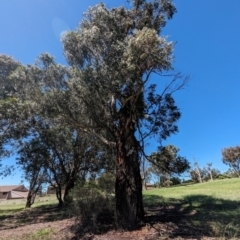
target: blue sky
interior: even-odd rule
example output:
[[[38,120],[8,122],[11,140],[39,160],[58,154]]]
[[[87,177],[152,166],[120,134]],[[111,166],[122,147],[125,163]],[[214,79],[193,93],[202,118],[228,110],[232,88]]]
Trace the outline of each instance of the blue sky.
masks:
[[[216,0],[206,1],[198,0],[190,1],[174,0],[178,12],[163,30],[163,35],[167,35],[170,40],[176,42],[174,54],[175,58],[174,69],[192,77],[184,90],[176,93],[175,97],[177,104],[181,110],[182,116],[178,124],[179,128],[179,133],[169,138],[164,144],[173,144],[180,148],[180,154],[186,157],[191,162],[196,159],[202,168],[207,162],[212,162],[213,166],[224,172],[228,168],[221,162],[221,149],[239,144],[240,128],[240,41],[240,0]],[[10,55],[25,64],[32,63],[41,52],[48,52],[55,56],[57,62],[64,63],[64,60],[60,38],[61,33],[67,30],[75,30],[88,7],[97,4],[97,0],[82,1],[78,0],[13,0],[1,0],[0,5],[0,54]],[[0,179],[0,185],[7,184],[18,184],[20,180],[20,172],[16,171],[15,175],[4,179]],[[116,1],[105,0],[106,6],[111,7],[126,4],[126,0]],[[151,141],[149,151],[155,151],[158,144]],[[14,158],[4,160],[5,163],[14,163]]]

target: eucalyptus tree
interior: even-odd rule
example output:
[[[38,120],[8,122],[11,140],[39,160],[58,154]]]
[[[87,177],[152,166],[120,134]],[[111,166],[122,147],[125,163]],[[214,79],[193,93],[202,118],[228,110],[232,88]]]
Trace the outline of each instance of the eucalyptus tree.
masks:
[[[18,153],[20,157],[17,163],[24,171],[25,178],[30,180],[30,187],[33,180],[36,184],[37,182],[39,170],[44,170],[44,178],[40,177],[42,181],[49,184],[55,188],[58,201],[60,206],[69,201],[69,192],[75,185],[78,180],[85,180],[87,176],[93,172],[95,173],[104,167],[107,157],[104,151],[105,150],[99,151],[99,146],[94,139],[83,132],[77,131],[66,126],[48,121],[47,123],[45,119],[40,120],[38,117],[38,121],[35,125],[35,131],[22,145]]]
[[[74,186],[77,180],[81,179],[85,179],[87,175],[97,171],[107,165],[111,156],[105,149],[101,142],[96,141],[96,136],[89,135],[86,131],[77,125],[73,125],[65,119],[65,115],[59,114],[60,109],[67,107],[66,115],[72,114],[68,108],[70,103],[72,103],[72,94],[68,85],[67,78],[69,75],[69,70],[64,66],[55,63],[54,58],[45,52],[39,56],[35,64],[29,68],[29,76],[31,89],[28,94],[29,98],[35,103],[39,110],[34,112],[34,116],[35,124],[32,126],[39,137],[40,141],[44,142],[50,157],[48,161],[47,166],[50,172],[50,176],[49,181],[53,187],[55,187],[60,204],[64,203],[61,198],[64,187],[64,201],[68,199],[69,192]],[[83,121],[88,121],[88,115],[79,102],[75,102],[74,110],[76,108],[79,118]],[[60,103],[59,107],[57,103]]]
[[[178,154],[179,150],[178,148],[173,145],[168,145],[163,147],[159,147],[157,152],[153,152],[148,159],[151,163],[151,168],[150,168],[152,172],[159,176],[159,182],[161,182],[161,176],[162,178],[170,180],[171,177],[175,174],[179,175],[186,171],[190,169],[190,165],[188,160],[184,157],[183,157]]]
[[[48,160],[48,154],[45,150],[44,145],[36,139],[35,140],[34,138],[29,141],[28,141],[20,148],[18,152],[19,156],[17,160],[17,164],[20,166],[23,171],[23,177],[29,184],[29,190],[26,203],[25,208],[30,208],[33,203],[34,203],[36,195],[42,189],[42,185],[47,182],[47,170],[45,162]]]
[[[97,172],[104,166],[105,162],[106,156],[104,151],[100,152],[99,148],[99,144],[96,143],[96,139],[92,138],[85,133],[78,131],[73,131],[67,127],[63,128],[62,126],[51,129],[47,134],[47,136],[43,136],[43,140],[48,148],[49,150],[50,158],[48,161],[48,168],[52,174],[53,178],[51,182],[53,187],[56,183],[56,189],[60,186],[64,189],[64,195],[63,199],[66,203],[69,199],[69,192],[75,185],[77,181],[81,180],[85,180],[87,176]]]
[[[189,172],[191,179],[195,182],[202,183],[204,178],[205,178],[206,174],[206,171],[205,170],[200,168],[196,160],[194,162],[194,167],[189,170]]]
[[[140,160],[142,155],[146,156],[145,149],[146,141],[153,137],[160,142],[179,130],[175,124],[180,117],[180,111],[176,105],[172,94],[183,87],[187,80],[179,74],[172,74],[171,80],[166,84],[165,73],[172,70],[173,54],[173,43],[167,41],[166,37],[160,35],[162,29],[165,25],[167,20],[172,18],[176,10],[171,0],[132,0],[130,8],[122,7],[108,9],[103,3],[90,8],[77,29],[66,34],[63,39],[64,53],[70,67],[68,68],[55,63],[52,57],[48,54],[41,55],[38,62],[31,66],[18,70],[19,78],[27,83],[24,98],[24,104],[28,103],[28,119],[22,123],[31,122],[33,127],[43,116],[51,122],[61,122],[61,126],[66,126],[85,133],[93,139],[97,139],[106,145],[115,154],[116,178],[115,188],[116,202],[116,227],[134,229],[144,218],[144,214],[142,198],[142,181],[140,171]],[[164,86],[161,92],[157,92],[157,84],[151,84],[150,77],[154,74]],[[98,148],[97,155],[102,152],[102,147]]]
[[[24,66],[10,57],[6,56],[0,56],[0,72],[1,76],[0,80],[2,92],[0,92],[1,134],[1,145],[2,153],[6,154],[5,146],[12,144],[16,152],[18,150],[19,157],[17,163],[23,170],[25,179],[29,180],[30,188],[28,199],[26,207],[30,207],[34,201],[34,197],[43,182],[47,182],[55,186],[59,204],[63,205],[63,200],[66,201],[70,190],[74,187],[75,183],[79,178],[84,179],[89,172],[96,172],[107,163],[107,159],[106,152],[103,147],[99,151],[99,143],[96,138],[79,129],[74,128],[62,120],[57,113],[57,106],[52,104],[48,105],[48,101],[57,96],[58,97],[63,94],[67,95],[66,84],[66,78],[68,71],[66,67],[55,63],[53,57],[45,53],[39,56],[33,65]],[[63,187],[64,189],[64,196],[62,200]],[[86,118],[86,114],[80,118]],[[3,173],[9,173],[8,170]]]
[[[206,173],[204,177],[204,180],[209,180],[209,178],[212,182],[215,178],[217,178],[220,173],[221,172],[217,169],[212,167],[212,163],[207,163],[205,167],[203,169],[204,173],[205,171]]]
[[[24,73],[24,66],[19,62],[9,56],[4,55],[0,55],[0,154],[1,158],[3,157],[7,157],[14,151],[14,147],[15,143],[14,139],[19,138],[20,135],[25,132],[25,128],[23,126],[23,122],[26,120],[25,115],[27,108],[19,99],[22,95],[24,91],[23,84],[21,80]],[[6,175],[10,174],[12,168],[8,165],[2,173]]]
[[[238,146],[225,148],[222,151],[222,157],[223,163],[224,163],[230,166],[234,171],[237,175],[239,178],[240,176],[240,146],[236,145]]]
[[[7,151],[5,147],[5,144],[9,142],[9,135],[10,131],[9,130],[11,126],[11,121],[8,120],[8,116],[12,114],[13,112],[8,109],[12,109],[10,107],[15,105],[15,101],[11,100],[11,96],[15,94],[16,90],[13,88],[15,87],[8,83],[11,81],[10,75],[20,66],[20,63],[16,61],[12,58],[8,56],[2,55],[0,55],[0,156],[4,156],[5,155]]]
[[[140,155],[144,154],[146,140],[154,136],[160,142],[179,130],[175,123],[180,117],[180,112],[174,101],[172,94],[183,87],[187,80],[179,74],[174,75],[161,92],[156,92],[156,85],[150,83],[150,77],[154,74],[165,83],[163,76],[166,71],[172,70],[173,54],[173,43],[167,41],[166,37],[160,35],[162,29],[165,25],[167,20],[171,18],[176,11],[175,7],[170,0],[155,1],[138,0],[140,1],[131,1],[134,6],[129,8],[121,7],[109,9],[102,3],[90,8],[76,30],[68,32],[63,39],[64,53],[69,64],[68,82],[67,87],[70,91],[65,91],[61,98],[56,98],[54,105],[60,109],[61,115],[68,123],[78,127],[97,138],[115,151],[116,177],[115,191],[116,197],[116,226],[122,228],[135,228],[139,222],[144,220],[144,214],[142,198],[142,181],[140,171]],[[87,115],[88,119],[81,119],[82,115]]]

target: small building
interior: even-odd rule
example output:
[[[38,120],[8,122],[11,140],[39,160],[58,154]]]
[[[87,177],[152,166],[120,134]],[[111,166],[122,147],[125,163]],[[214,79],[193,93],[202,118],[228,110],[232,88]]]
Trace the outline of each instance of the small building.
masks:
[[[48,196],[50,194],[56,194],[56,188],[53,186],[48,186],[47,191]]]
[[[0,186],[0,200],[4,200],[19,199],[23,199],[27,198],[28,194],[28,189],[23,185],[10,185],[6,186]]]
[[[58,185],[56,184],[52,185],[49,185],[47,189],[47,195],[56,194],[56,190]],[[62,190],[61,188],[62,194],[64,194],[65,190],[64,186]]]

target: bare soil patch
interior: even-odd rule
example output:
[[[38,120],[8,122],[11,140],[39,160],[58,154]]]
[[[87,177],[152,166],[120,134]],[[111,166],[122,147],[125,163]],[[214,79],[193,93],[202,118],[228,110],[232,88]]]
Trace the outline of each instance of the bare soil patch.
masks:
[[[52,232],[51,239],[60,240],[75,240],[79,239],[90,240],[116,240],[120,239],[125,240],[150,240],[185,239],[192,240],[207,239],[212,240],[218,238],[203,237],[201,229],[194,228],[186,224],[184,225],[180,220],[187,214],[195,214],[193,213],[184,213],[177,210],[174,206],[166,208],[155,206],[148,206],[146,209],[146,221],[147,223],[137,230],[133,231],[115,231],[113,224],[106,226],[107,225],[101,227],[97,234],[82,234],[76,224],[74,217],[71,216],[66,209],[60,209],[57,207],[48,206],[48,207],[35,208],[26,210],[10,215],[0,216],[0,239],[14,240],[16,239],[21,240],[32,239],[27,237],[42,229],[51,229]]]

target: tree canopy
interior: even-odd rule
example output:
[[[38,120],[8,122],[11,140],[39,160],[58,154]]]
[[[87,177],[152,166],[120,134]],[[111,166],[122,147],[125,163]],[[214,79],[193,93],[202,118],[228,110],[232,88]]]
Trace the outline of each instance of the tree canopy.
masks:
[[[179,155],[178,154],[179,149],[173,145],[168,145],[164,147],[159,147],[157,152],[152,153],[150,157],[148,158],[151,163],[152,163],[152,167],[159,175],[163,174],[167,174],[170,176],[173,174],[180,174],[188,170],[190,167],[188,160],[186,158]]]
[[[235,172],[238,176],[239,178],[240,176],[240,146],[237,145],[236,147],[232,147],[224,148],[222,151],[223,163],[224,163],[230,166]]]
[[[47,153],[44,165],[53,175],[56,181],[63,181],[62,185],[73,187],[80,173],[80,169],[90,172],[101,168],[114,167],[115,181],[116,211],[116,227],[134,229],[144,218],[144,214],[142,198],[142,180],[140,172],[140,164],[142,156],[148,157],[146,152],[145,144],[151,137],[160,143],[172,134],[178,131],[177,122],[182,114],[176,105],[173,96],[174,92],[183,88],[188,80],[180,74],[172,72],[173,68],[173,43],[160,34],[168,19],[172,18],[176,10],[172,0],[132,1],[133,7],[120,7],[109,9],[102,3],[89,8],[79,26],[75,31],[69,31],[63,38],[64,53],[69,65],[65,66],[56,63],[51,55],[47,53],[42,54],[33,65],[23,66],[10,58],[3,57],[2,78],[6,90],[1,93],[2,99],[1,103],[8,111],[2,112],[1,125],[1,136],[7,139],[18,140],[18,146],[24,146],[20,152],[22,156],[21,160],[25,163],[26,148],[33,137],[38,145],[44,147],[44,151],[38,151],[37,154]],[[176,155],[178,150],[173,147],[163,147],[150,159],[170,171],[181,173],[187,166],[187,160]],[[151,84],[150,77],[154,74],[160,82],[165,78],[163,74],[170,71],[170,80],[160,93],[156,89],[157,84]],[[166,154],[167,149],[169,160],[163,158]]]

